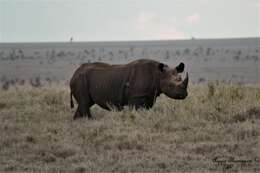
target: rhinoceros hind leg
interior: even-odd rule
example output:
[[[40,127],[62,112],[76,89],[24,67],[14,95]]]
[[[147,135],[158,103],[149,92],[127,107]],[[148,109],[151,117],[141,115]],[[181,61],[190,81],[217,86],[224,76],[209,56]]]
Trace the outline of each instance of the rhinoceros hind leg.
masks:
[[[89,97],[89,98],[85,100],[85,103],[84,101],[81,107],[82,116],[85,117],[86,117],[87,115],[88,119],[92,119],[93,118],[90,111],[90,108],[93,104],[94,106],[94,104],[93,100]]]
[[[74,121],[75,120],[79,118],[82,117],[82,116],[79,110],[79,106],[78,106],[76,111],[73,117]]]
[[[89,119],[92,119],[93,118],[90,112],[90,107],[94,104],[88,105],[90,104],[80,105],[82,104],[78,105],[78,107],[74,115],[73,119],[83,118],[84,117],[88,116]]]

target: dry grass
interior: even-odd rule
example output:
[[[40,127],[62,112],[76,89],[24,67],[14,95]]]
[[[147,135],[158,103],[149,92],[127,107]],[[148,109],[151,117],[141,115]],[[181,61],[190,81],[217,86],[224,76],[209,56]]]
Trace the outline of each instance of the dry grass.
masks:
[[[71,110],[69,106],[69,91],[61,88],[55,89],[28,89],[0,92],[0,172],[73,172],[77,173],[90,172],[222,172],[224,168],[213,162],[214,157],[221,156],[230,156],[241,159],[252,159],[260,155],[259,135],[260,111],[260,86],[232,86],[212,84],[202,86],[190,86],[190,96],[185,101],[175,101],[162,96],[158,99],[153,109],[148,111],[144,110],[135,111],[127,108],[121,112],[112,111],[108,112],[96,106],[91,110],[96,119],[90,121],[86,119],[72,121],[72,115],[75,110]],[[260,170],[259,165],[254,164],[243,168],[253,171]],[[242,169],[236,163],[230,170],[237,172]]]

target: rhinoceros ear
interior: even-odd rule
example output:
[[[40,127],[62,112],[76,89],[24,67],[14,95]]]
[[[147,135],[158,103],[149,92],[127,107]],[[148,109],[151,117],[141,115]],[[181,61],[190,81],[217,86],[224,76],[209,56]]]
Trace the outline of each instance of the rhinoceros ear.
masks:
[[[158,67],[161,72],[165,72],[168,68],[168,66],[162,63],[159,63]]]
[[[181,62],[177,67],[176,65],[176,69],[178,73],[182,73],[184,70],[185,66],[183,62]]]

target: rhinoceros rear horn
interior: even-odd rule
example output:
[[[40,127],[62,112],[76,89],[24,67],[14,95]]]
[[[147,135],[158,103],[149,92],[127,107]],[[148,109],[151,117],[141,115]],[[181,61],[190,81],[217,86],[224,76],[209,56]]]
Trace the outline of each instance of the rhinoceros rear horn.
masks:
[[[182,73],[184,70],[185,66],[183,62],[181,62],[177,67],[176,65],[176,69],[178,73]]]
[[[189,80],[188,72],[187,71],[186,76],[182,83],[181,84],[181,88],[186,89],[187,89],[188,84]]]

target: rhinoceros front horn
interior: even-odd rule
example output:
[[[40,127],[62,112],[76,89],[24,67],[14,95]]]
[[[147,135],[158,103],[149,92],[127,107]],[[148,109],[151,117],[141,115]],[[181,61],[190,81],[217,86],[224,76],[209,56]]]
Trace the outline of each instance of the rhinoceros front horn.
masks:
[[[181,84],[181,88],[186,89],[187,89],[188,84],[189,80],[188,72],[187,71],[186,76],[182,83]]]

